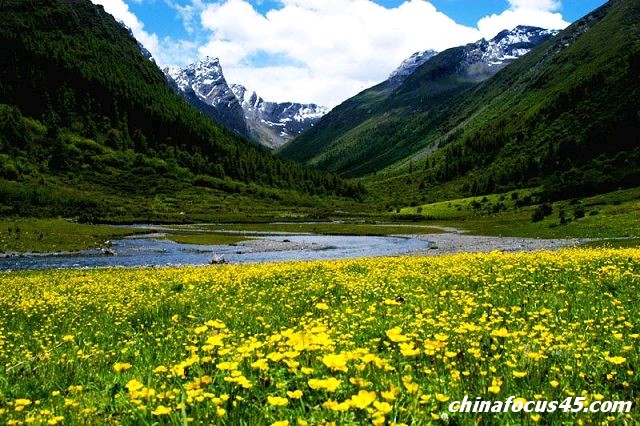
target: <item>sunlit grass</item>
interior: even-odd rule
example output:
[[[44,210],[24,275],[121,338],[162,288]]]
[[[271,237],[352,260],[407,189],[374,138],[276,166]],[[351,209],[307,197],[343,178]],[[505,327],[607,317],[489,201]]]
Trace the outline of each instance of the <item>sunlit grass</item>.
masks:
[[[0,221],[0,253],[17,252],[40,252],[85,250],[91,248],[105,247],[107,240],[134,234],[149,232],[144,230],[101,225],[91,225],[75,223],[62,219],[46,219],[21,218],[17,219],[5,219]]]
[[[245,240],[249,239],[243,236],[208,232],[210,233],[169,233],[163,238],[182,244],[207,245],[234,245]]]
[[[588,399],[632,400],[638,405],[638,366],[640,250],[578,250],[525,254],[469,254],[431,258],[395,258],[173,269],[38,271],[0,274],[0,419],[0,423],[131,424],[269,424],[286,421],[290,424],[425,424],[439,422],[444,412],[454,424],[496,423],[501,424],[620,423],[640,421],[636,409],[630,415],[580,414],[503,414],[486,417],[447,413],[449,403],[466,395],[501,401],[512,395],[528,399],[562,400],[569,396],[584,396]]]

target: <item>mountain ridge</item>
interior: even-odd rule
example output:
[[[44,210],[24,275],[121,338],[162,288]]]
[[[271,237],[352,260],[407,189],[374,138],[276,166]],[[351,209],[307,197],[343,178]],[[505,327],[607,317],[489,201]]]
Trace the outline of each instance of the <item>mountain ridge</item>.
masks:
[[[420,144],[420,130],[397,135],[396,139],[401,146],[388,144],[389,134],[395,128],[412,119],[417,112],[427,111],[445,104],[452,98],[495,74],[538,44],[551,37],[556,32],[535,27],[520,26],[508,31],[503,31],[491,40],[482,40],[446,50],[430,57],[405,77],[400,84],[393,80],[387,80],[358,94],[337,107],[324,117],[314,127],[279,150],[282,156],[319,168],[342,174],[349,177],[359,176],[375,171],[381,163],[388,165],[403,158],[404,154]],[[411,127],[418,128],[424,123],[411,123]]]
[[[164,68],[163,72],[178,94],[184,97],[190,104],[222,126],[226,127],[247,138],[271,149],[279,147],[311,127],[327,112],[327,108],[313,104],[304,104],[292,102],[267,102],[255,92],[240,84],[229,84],[224,76],[221,64],[218,58],[207,57],[202,60],[191,64],[184,68]]]
[[[610,191],[620,188],[640,185],[640,169],[637,165],[640,154],[640,82],[635,71],[640,65],[640,2],[636,0],[613,0],[596,9],[491,78],[452,99],[448,104],[415,118],[426,124],[421,131],[422,154],[409,153],[403,160],[369,178],[373,188],[388,191],[401,185],[416,200],[481,194],[523,187],[542,187],[547,197],[556,199]]]
[[[244,208],[255,212],[258,206],[319,205],[335,195],[349,197],[359,192],[357,185],[277,158],[265,150],[216,125],[173,92],[161,70],[146,57],[135,38],[101,7],[86,0],[6,0],[0,3],[3,24],[0,28],[0,117],[0,215],[84,217],[88,220],[168,220],[184,221],[193,214],[211,218]]]

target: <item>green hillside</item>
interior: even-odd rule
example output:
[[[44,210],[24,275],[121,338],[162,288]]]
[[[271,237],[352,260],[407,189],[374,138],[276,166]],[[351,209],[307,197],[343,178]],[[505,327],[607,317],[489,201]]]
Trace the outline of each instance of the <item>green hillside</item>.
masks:
[[[507,191],[514,188],[543,186],[548,197],[559,198],[640,185],[640,70],[640,0],[614,0],[606,4],[486,81],[466,89],[458,86],[462,92],[455,97],[448,93],[438,102],[438,93],[446,93],[448,85],[433,85],[432,77],[439,63],[430,60],[384,102],[405,106],[382,115],[375,124],[355,121],[353,127],[325,145],[329,148],[314,156],[308,163],[350,175],[370,174],[366,179],[372,189],[399,203],[421,203],[445,198]],[[340,163],[333,167],[323,167],[324,156],[334,158],[344,142],[345,151],[369,154]],[[314,134],[309,133],[296,142],[315,146]],[[315,135],[323,131],[321,122],[314,129]],[[297,148],[292,143],[285,155]],[[359,162],[362,166],[355,168],[349,165]]]
[[[145,57],[132,35],[101,8],[86,0],[4,0],[0,5],[3,22],[0,31],[0,215],[72,215],[115,220],[121,217],[159,219],[191,214],[211,217],[226,211],[267,210],[291,206],[315,208],[331,205],[339,197],[353,200],[361,196],[362,188],[325,173],[308,170],[300,165],[281,160],[218,127],[172,92],[157,66]]]
[[[458,73],[456,68],[465,50],[464,46],[447,50],[433,58],[415,72],[398,88],[391,87],[388,81],[364,91],[335,108],[311,129],[279,150],[282,156],[326,170],[352,177],[371,173],[404,158],[422,146],[424,135],[433,124],[429,111],[439,108],[454,96],[475,85],[474,81]]]

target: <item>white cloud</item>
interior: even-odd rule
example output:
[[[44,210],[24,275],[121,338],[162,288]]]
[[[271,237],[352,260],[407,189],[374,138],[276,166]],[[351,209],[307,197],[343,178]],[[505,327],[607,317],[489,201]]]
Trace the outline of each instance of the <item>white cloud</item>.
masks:
[[[279,0],[280,7],[264,14],[258,13],[248,0],[221,0],[213,2],[204,0],[165,0],[181,17],[184,27],[194,40],[159,39],[157,35],[147,33],[142,23],[129,9],[124,0],[92,0],[127,25],[161,65],[185,65],[206,56],[220,57],[228,81],[246,85],[268,100],[310,102],[333,106],[363,89],[384,80],[402,60],[417,51],[431,49],[440,50],[494,36],[502,30],[521,25],[533,25],[548,28],[565,28],[568,24],[557,11],[561,5],[559,0],[509,0],[509,8],[500,14],[491,15],[480,20],[476,28],[458,24],[425,0],[407,0],[397,7],[389,9],[368,0]],[[264,58],[277,58],[270,63]]]
[[[561,14],[556,12],[561,6],[560,1],[552,0],[509,0],[510,6],[508,9],[500,14],[495,14],[482,18],[478,23],[478,27],[483,37],[491,37],[504,29],[510,29],[518,25],[528,25],[551,29],[564,29],[570,24],[564,20]]]
[[[193,60],[197,55],[197,42],[182,40],[176,41],[169,37],[160,39],[157,34],[145,31],[144,25],[130,9],[125,0],[90,0],[95,4],[103,6],[106,12],[110,14],[117,20],[122,22],[129,27],[136,38],[153,56],[155,61],[159,64],[187,63]],[[148,2],[154,0],[131,0],[138,2]]]
[[[165,3],[175,10],[182,21],[184,27],[188,34],[192,35],[197,31],[199,16],[198,16],[206,7],[203,0],[192,0],[191,3],[185,4],[181,4],[174,0],[165,0]]]
[[[396,8],[388,9],[368,0],[282,0],[282,7],[269,11],[265,16],[259,13],[246,0],[228,0],[221,3],[211,4],[201,14],[203,27],[212,33],[209,41],[199,49],[200,56],[219,56],[228,80],[245,83],[255,89],[266,99],[315,102],[332,106],[371,84],[381,81],[404,59],[416,51],[430,48],[440,50],[477,39],[479,34],[477,29],[461,26],[424,0],[410,0]],[[247,62],[256,54],[289,58],[292,63],[302,64],[297,71],[290,66],[259,68],[248,67]]]
[[[157,34],[150,34],[144,30],[144,25],[129,9],[127,3],[123,0],[92,0],[93,3],[104,7],[105,11],[115,17],[118,21],[122,21],[125,25],[131,29],[137,40],[141,43],[155,56],[160,54],[159,42]]]
[[[554,0],[509,0],[509,3],[512,8],[521,9],[527,9],[549,11],[554,11],[559,9],[561,5],[560,1]]]

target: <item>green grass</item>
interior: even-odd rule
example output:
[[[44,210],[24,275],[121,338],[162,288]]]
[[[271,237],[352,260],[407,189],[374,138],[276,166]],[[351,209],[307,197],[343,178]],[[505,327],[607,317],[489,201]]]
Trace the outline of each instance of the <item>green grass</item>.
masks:
[[[142,233],[149,232],[144,230],[101,225],[91,225],[74,223],[63,219],[18,219],[0,219],[0,253],[27,252],[33,252],[74,251],[95,248],[104,247],[107,240]]]
[[[593,248],[618,248],[616,249],[625,248],[640,248],[640,238],[629,238],[627,239],[605,239],[596,241],[592,241],[585,243],[581,245],[582,247]]]
[[[0,273],[0,424],[23,423],[78,425],[183,425],[191,418],[194,425],[270,425],[278,421],[349,425],[402,423],[420,426],[441,423],[433,419],[447,413],[451,425],[586,424],[638,424],[639,418],[640,313],[637,308],[640,279],[640,250],[583,249],[523,254],[468,254],[430,258],[411,257],[188,268],[70,270]],[[501,402],[512,396],[532,400],[564,401],[569,395],[634,403],[629,414],[579,413],[532,413],[480,414],[448,413],[449,404],[466,396]]]
[[[334,223],[265,223],[263,224],[232,224],[210,225],[188,225],[189,228],[223,231],[231,231],[249,234],[254,233],[266,233],[270,232],[279,233],[309,233],[325,235],[344,235],[367,236],[382,236],[400,234],[419,234],[442,233],[440,229],[431,226],[420,224],[380,224]]]
[[[241,236],[217,233],[169,233],[164,238],[175,242],[181,244],[210,245],[234,245],[240,242],[248,240],[248,238]]]
[[[640,237],[640,187],[574,200],[568,200],[552,203],[552,213],[540,222],[532,222],[532,216],[538,205],[517,208],[509,193],[488,195],[481,209],[474,209],[472,205],[473,201],[481,201],[484,197],[469,198],[402,209],[402,214],[420,214],[433,219],[433,224],[454,227],[466,230],[473,234],[514,237],[561,238],[617,238]],[[504,203],[504,209],[494,214],[488,213],[499,203]],[[566,223],[561,225],[560,211],[564,211]],[[584,217],[576,218],[576,211],[584,211]],[[531,190],[520,192],[530,194]]]

